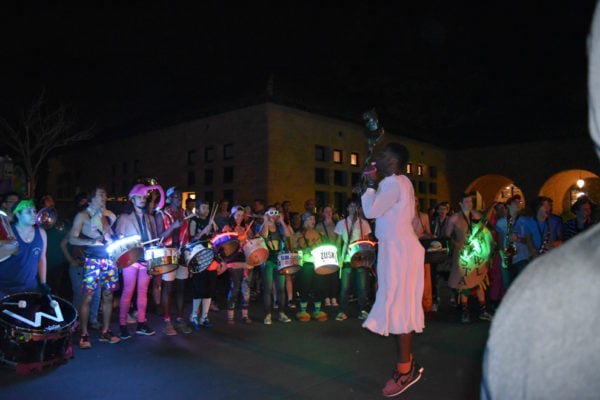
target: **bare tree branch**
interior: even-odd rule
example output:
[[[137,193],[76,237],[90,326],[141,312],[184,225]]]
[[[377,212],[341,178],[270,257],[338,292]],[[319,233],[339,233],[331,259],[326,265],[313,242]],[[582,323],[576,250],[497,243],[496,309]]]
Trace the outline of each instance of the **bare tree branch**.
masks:
[[[93,136],[93,127],[77,130],[75,121],[69,117],[67,107],[62,104],[51,110],[46,109],[47,103],[44,91],[33,101],[29,109],[22,115],[20,130],[14,129],[4,118],[0,117],[0,137],[6,146],[15,153],[14,160],[22,163],[29,181],[28,196],[34,197],[40,170],[50,154],[57,149],[81,141],[89,139]]]

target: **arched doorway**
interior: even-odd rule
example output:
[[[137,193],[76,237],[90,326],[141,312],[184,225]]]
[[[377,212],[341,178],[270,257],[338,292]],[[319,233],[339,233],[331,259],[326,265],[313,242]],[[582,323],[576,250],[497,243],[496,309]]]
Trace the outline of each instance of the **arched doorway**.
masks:
[[[560,215],[565,219],[571,218],[570,207],[575,201],[579,195],[586,194],[593,201],[597,203],[600,201],[600,177],[594,173],[586,170],[574,169],[559,172],[550,177],[543,185],[540,189],[539,194],[551,198],[554,202],[553,213]]]
[[[514,181],[507,177],[502,175],[484,175],[474,180],[467,188],[465,192],[467,193],[476,192],[476,208],[481,210],[485,209],[497,201],[503,202],[510,197],[516,194],[520,194],[525,204],[525,200],[523,194],[520,188],[515,185]]]

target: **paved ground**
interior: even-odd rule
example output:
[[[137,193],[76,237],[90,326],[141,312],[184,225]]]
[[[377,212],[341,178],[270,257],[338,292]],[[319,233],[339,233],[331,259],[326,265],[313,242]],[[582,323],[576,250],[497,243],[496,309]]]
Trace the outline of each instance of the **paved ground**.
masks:
[[[18,375],[10,368],[0,368],[0,399],[62,398],[85,399],[121,399],[126,398],[163,399],[381,399],[380,389],[391,374],[394,363],[394,345],[391,338],[380,337],[362,328],[355,317],[341,323],[334,320],[335,310],[329,310],[330,320],[326,322],[291,323],[283,324],[275,321],[271,326],[262,325],[262,303],[254,302],[249,313],[256,323],[247,326],[239,322],[232,326],[226,324],[224,311],[211,314],[215,327],[190,334],[167,337],[160,331],[161,319],[151,314],[149,322],[158,335],[150,337],[135,336],[116,345],[97,342],[98,332],[92,334],[93,349],[83,351],[75,347],[75,358],[62,365],[25,376]],[[425,332],[414,337],[414,356],[426,368],[422,380],[398,398],[423,399],[478,399],[482,355],[489,328],[489,323],[476,322],[466,325],[460,324],[458,313],[443,303],[435,319],[428,319]]]

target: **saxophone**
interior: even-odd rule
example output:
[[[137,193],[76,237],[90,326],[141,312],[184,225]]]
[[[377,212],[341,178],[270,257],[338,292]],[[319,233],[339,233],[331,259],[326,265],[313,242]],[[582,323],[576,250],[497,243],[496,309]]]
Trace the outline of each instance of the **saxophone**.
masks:
[[[549,229],[548,229],[544,236],[542,243],[539,250],[538,249],[538,254],[543,254],[547,252],[551,249],[552,246],[550,244],[550,234]]]
[[[517,249],[516,244],[512,241],[513,225],[513,217],[508,215],[507,220],[507,228],[505,240],[504,257],[506,267],[511,266],[513,257],[517,254]]]

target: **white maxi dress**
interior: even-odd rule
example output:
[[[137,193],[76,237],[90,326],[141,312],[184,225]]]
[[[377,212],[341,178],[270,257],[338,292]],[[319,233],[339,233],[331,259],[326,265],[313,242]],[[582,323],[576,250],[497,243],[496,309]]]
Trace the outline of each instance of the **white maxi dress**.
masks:
[[[368,188],[362,196],[362,205],[365,216],[370,219],[376,218],[375,232],[378,242],[377,278],[378,287],[374,304],[363,326],[375,333],[386,336],[390,334],[403,334],[413,332],[422,332],[424,325],[424,315],[422,304],[424,281],[424,259],[425,251],[413,229],[412,222],[415,210],[414,189],[409,179],[403,175],[392,175],[383,179],[380,183],[377,191]]]

